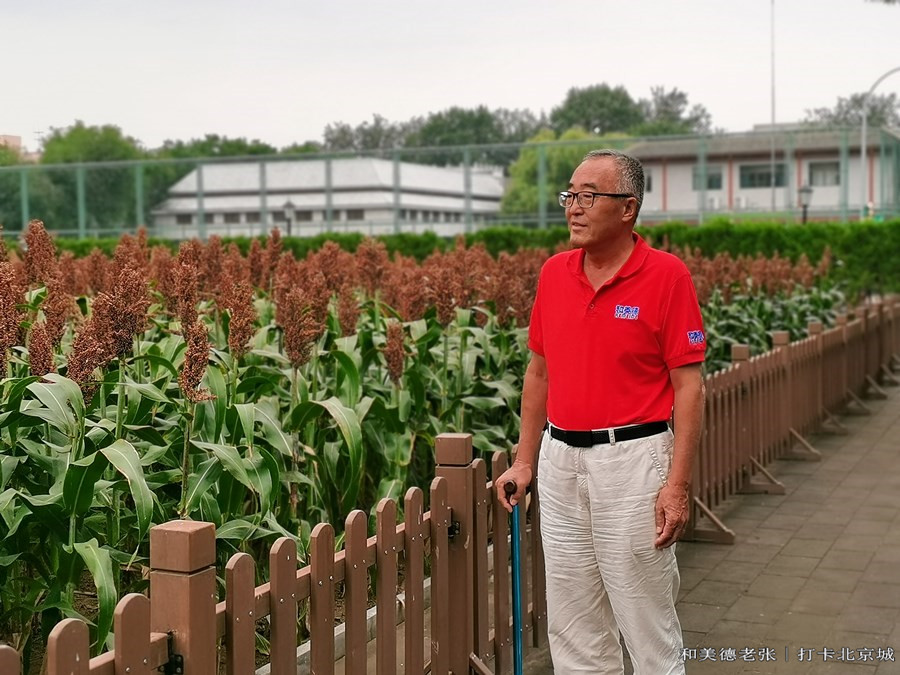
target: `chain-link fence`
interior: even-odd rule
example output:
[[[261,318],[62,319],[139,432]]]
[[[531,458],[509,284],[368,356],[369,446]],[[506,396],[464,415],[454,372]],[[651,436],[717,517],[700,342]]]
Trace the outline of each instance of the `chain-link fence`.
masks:
[[[900,133],[880,128],[868,133],[866,165],[861,162],[859,129],[774,129],[737,134],[716,134],[692,137],[604,138],[538,143],[395,149],[377,152],[285,155],[179,160],[151,160],[55,165],[29,164],[0,168],[0,221],[8,234],[16,234],[36,217],[61,236],[115,236],[144,224],[153,235],[174,238],[261,234],[275,226],[292,235],[306,236],[327,232],[359,231],[369,234],[433,231],[446,237],[499,223],[538,227],[565,223],[556,197],[585,153],[599,147],[615,148],[640,158],[645,166],[646,184],[641,223],[677,220],[700,223],[718,217],[799,222],[805,213],[812,220],[851,220],[862,217],[887,218],[900,212]]]

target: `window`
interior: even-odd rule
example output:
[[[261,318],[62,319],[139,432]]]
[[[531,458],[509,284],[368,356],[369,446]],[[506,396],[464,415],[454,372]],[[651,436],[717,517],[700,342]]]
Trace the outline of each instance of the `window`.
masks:
[[[652,173],[646,170],[645,175],[645,180],[644,193],[648,193],[652,192]]]
[[[408,217],[406,209],[401,209],[399,212],[399,216],[400,220],[407,220]]]
[[[311,222],[313,219],[313,211],[295,211],[295,220],[298,222]]]
[[[283,211],[272,211],[272,218],[274,222],[286,222],[286,213]]]
[[[184,214],[180,213],[176,215],[176,224],[181,225],[188,225],[192,224],[193,220],[192,214]]]
[[[364,219],[364,209],[348,209],[346,218],[347,220],[360,221]]]
[[[836,186],[840,185],[840,164],[836,161],[831,162],[809,162],[809,185],[814,186]]]
[[[758,164],[754,165],[744,165],[740,167],[740,188],[759,188],[772,187],[772,176],[770,164]],[[786,185],[786,172],[784,163],[779,163],[775,165],[775,187],[782,187]]]
[[[216,215],[212,213],[204,213],[204,223],[207,224],[213,224],[215,219],[214,216]]]
[[[245,223],[260,223],[261,213],[257,211],[258,212],[247,212],[245,215]]]
[[[722,167],[718,165],[706,165],[706,190],[721,190],[723,183],[723,176]],[[700,191],[702,189],[702,173],[699,166],[693,167],[692,187],[694,191]]]
[[[235,224],[240,223],[240,213],[224,213],[224,222],[227,224]]]

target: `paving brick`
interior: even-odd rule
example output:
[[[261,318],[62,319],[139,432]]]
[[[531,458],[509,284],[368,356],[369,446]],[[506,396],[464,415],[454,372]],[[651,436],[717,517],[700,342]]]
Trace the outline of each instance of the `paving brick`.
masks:
[[[728,608],[724,606],[711,605],[683,602],[677,606],[677,614],[683,630],[696,632],[707,633],[714,627],[716,623],[725,613]]]
[[[739,544],[735,545],[731,553],[725,559],[729,561],[767,563],[773,559],[780,551],[782,547],[778,545],[754,544]]]
[[[850,551],[830,550],[822,560],[820,564],[822,568],[840,569],[856,571],[861,571],[865,569],[874,554],[870,551]]]
[[[706,580],[717,581],[725,581],[729,582],[749,585],[765,569],[765,564],[761,563],[752,563],[727,560],[722,562],[706,575]]]
[[[738,599],[728,610],[724,615],[726,619],[753,623],[774,624],[787,609],[790,601],[786,599],[779,599],[744,596]]]
[[[890,633],[895,625],[900,609],[894,608],[880,608],[856,606],[848,606],[841,611],[834,625],[834,631],[857,632],[880,635]]]
[[[848,602],[849,605],[861,605],[875,607],[900,608],[900,585],[883,583],[868,582],[860,581],[851,596]]]
[[[797,596],[797,595],[807,582],[806,577],[796,577],[776,575],[760,574],[750,586],[745,593],[749,596],[764,598],[775,598],[791,600]]]
[[[811,539],[802,539],[794,538],[787,542],[781,552],[785,555],[805,557],[822,558],[832,546],[831,542],[823,540]]]
[[[814,558],[799,556],[777,555],[766,567],[764,573],[788,576],[808,576],[820,563],[819,558]]]
[[[872,560],[863,573],[861,581],[896,584],[900,584],[900,566],[895,562],[876,561]]]
[[[881,535],[868,535],[851,533],[852,522],[847,528],[842,536],[835,540],[832,549],[835,550],[841,550],[870,551],[875,552],[882,546],[883,538]]]
[[[787,611],[783,614],[775,624],[768,627],[766,633],[766,637],[773,641],[777,640],[782,653],[784,646],[792,647],[794,656],[799,646],[811,646],[815,645],[824,646],[826,638],[831,631],[836,618]]]
[[[733,583],[714,581],[707,581],[697,587],[685,596],[685,602],[716,605],[731,606],[737,599],[743,595],[744,589],[743,585]]]
[[[829,616],[835,616],[847,605],[851,592],[832,591],[813,588],[804,588],[796,597],[790,607],[791,611],[796,612]]]
[[[807,587],[838,591],[853,591],[862,575],[862,571],[854,571],[822,568],[818,567],[809,576],[807,582]]]

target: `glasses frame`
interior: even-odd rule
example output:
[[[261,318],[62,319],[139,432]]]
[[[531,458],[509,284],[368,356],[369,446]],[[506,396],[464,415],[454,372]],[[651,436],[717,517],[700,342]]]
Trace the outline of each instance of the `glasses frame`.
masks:
[[[562,191],[558,193],[558,202],[561,207],[566,208],[570,208],[577,203],[582,209],[587,209],[593,206],[596,197],[623,198],[633,198],[635,195],[624,193],[614,193],[583,191],[576,192],[566,191]],[[591,195],[589,202],[588,204],[581,203],[587,199],[580,196],[583,195]],[[571,202],[569,201],[571,196]]]

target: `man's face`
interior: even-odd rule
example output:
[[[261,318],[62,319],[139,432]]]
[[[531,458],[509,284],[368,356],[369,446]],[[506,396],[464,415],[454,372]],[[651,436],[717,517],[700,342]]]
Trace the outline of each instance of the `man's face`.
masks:
[[[592,206],[588,208],[581,207],[576,198],[570,207],[566,208],[566,215],[570,236],[570,242],[573,246],[587,249],[600,248],[623,235],[623,232],[630,232],[636,200],[631,199],[596,196]],[[596,192],[619,193],[617,166],[614,159],[609,157],[601,157],[584,161],[575,169],[568,187],[569,192]]]

